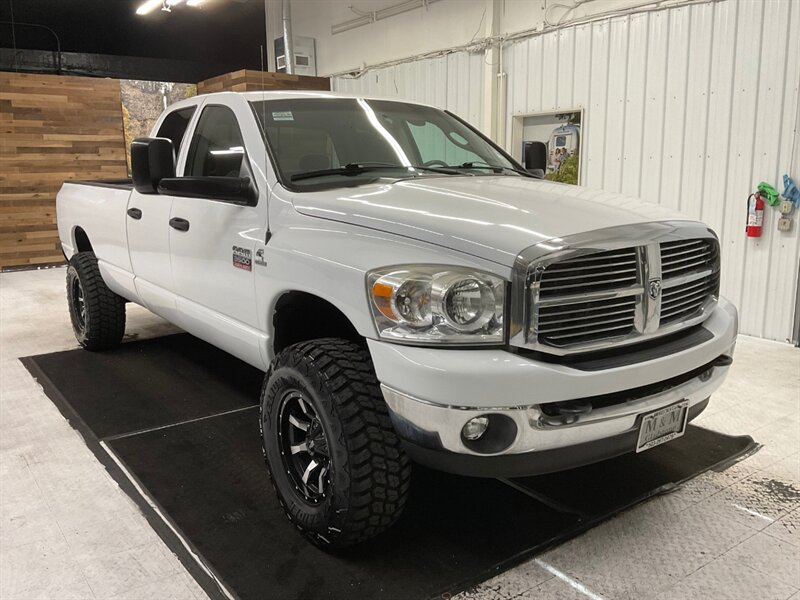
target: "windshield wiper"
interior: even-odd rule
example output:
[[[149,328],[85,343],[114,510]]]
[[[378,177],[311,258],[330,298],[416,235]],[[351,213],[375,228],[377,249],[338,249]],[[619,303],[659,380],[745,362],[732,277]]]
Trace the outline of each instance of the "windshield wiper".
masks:
[[[403,165],[387,163],[370,162],[368,163],[349,163],[341,167],[335,168],[316,170],[298,173],[291,176],[290,180],[295,181],[332,175],[353,176],[372,171],[378,171],[390,169],[401,169],[407,171],[410,169],[453,175],[464,175],[454,167],[430,167],[415,165]]]
[[[492,165],[488,163],[466,162],[459,165],[448,165],[447,168],[456,169],[488,169],[494,171],[495,173],[499,173],[503,171],[508,171],[529,177],[534,177],[531,173],[520,169],[499,165]]]

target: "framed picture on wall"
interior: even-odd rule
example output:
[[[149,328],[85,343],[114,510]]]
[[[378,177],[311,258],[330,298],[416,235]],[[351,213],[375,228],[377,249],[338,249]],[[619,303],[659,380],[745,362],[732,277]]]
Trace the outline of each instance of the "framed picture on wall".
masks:
[[[570,184],[580,184],[581,176],[581,161],[583,109],[572,109],[555,112],[514,115],[512,123],[512,153],[527,169],[542,170],[545,179]]]

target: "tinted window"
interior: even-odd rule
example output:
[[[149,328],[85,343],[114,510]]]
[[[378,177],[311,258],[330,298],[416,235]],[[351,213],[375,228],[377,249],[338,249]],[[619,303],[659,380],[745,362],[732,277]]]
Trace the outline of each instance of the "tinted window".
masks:
[[[453,131],[445,132],[437,123],[429,121],[421,124],[410,122],[409,127],[419,152],[422,163],[444,163],[450,165],[457,165],[472,161],[483,162],[484,158],[469,150],[469,141],[460,134]]]
[[[244,155],[244,145],[240,129],[234,113],[228,108],[223,106],[208,106],[203,110],[193,135],[184,175],[195,176],[210,176],[239,177],[244,175],[242,171]]]
[[[157,137],[167,138],[171,140],[176,154],[177,155],[189,122],[194,112],[196,107],[189,107],[183,109],[175,110],[167,115],[161,125],[157,133]]]
[[[320,186],[332,187],[363,184],[381,177],[406,177],[441,176],[448,173],[436,172],[435,167],[454,166],[457,170],[449,175],[516,175],[510,169],[518,167],[490,144],[488,140],[449,114],[434,108],[400,102],[341,98],[289,98],[291,99],[252,101],[255,114],[260,121],[273,157],[283,179],[297,189],[314,189]],[[298,179],[291,177],[352,164],[373,167],[361,173],[348,172]],[[380,168],[389,166],[387,172],[379,172]],[[429,168],[415,170],[411,165]]]

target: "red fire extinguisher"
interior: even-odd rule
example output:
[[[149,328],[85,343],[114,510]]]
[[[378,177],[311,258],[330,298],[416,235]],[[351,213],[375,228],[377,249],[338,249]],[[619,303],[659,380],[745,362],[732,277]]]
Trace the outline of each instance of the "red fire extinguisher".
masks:
[[[765,204],[759,193],[755,193],[748,196],[747,217],[747,222],[746,231],[747,237],[761,237],[762,233],[764,214],[764,210]]]

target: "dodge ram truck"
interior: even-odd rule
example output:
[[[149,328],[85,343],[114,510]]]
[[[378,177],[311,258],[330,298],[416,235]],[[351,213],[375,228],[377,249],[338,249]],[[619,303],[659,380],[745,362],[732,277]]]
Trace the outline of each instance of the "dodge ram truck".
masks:
[[[416,103],[312,92],[222,92],[181,101],[165,110],[148,138],[135,139],[131,148],[132,180],[65,182],[57,197],[58,231],[67,262],[67,293],[71,322],[79,344],[92,352],[112,348],[124,338],[126,302],[135,303],[265,372],[259,415],[265,461],[279,500],[291,521],[313,544],[334,550],[362,542],[389,528],[400,515],[410,489],[412,461],[457,474],[482,477],[515,477],[564,470],[627,453],[641,452],[681,436],[723,381],[731,363],[737,332],[737,310],[720,295],[720,244],[711,228],[654,204],[618,194],[540,180],[472,126],[450,112]]]

